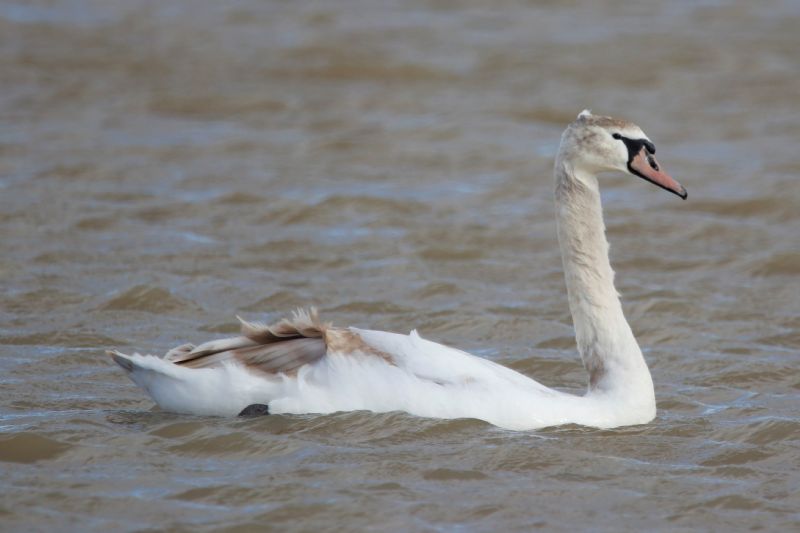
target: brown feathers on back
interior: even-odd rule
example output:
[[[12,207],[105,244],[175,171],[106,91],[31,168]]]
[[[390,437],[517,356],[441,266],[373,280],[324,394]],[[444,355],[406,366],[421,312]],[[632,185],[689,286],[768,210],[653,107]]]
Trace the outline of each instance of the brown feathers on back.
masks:
[[[195,347],[190,344],[181,345],[167,352],[164,359],[179,365],[194,368],[204,368],[218,366],[226,362],[235,362],[259,371],[271,374],[294,372],[303,365],[317,361],[327,353],[327,347],[324,335],[330,325],[320,323],[316,310],[312,308],[308,311],[300,310],[295,311],[291,319],[284,319],[272,325],[248,322],[239,318],[242,326],[242,336],[211,341]]]
[[[315,307],[308,310],[299,309],[294,312],[292,318],[285,318],[272,325],[247,322],[238,317],[242,325],[242,334],[255,342],[262,343],[269,343],[282,341],[291,338],[303,337],[312,338],[321,338],[330,325],[321,323]]]

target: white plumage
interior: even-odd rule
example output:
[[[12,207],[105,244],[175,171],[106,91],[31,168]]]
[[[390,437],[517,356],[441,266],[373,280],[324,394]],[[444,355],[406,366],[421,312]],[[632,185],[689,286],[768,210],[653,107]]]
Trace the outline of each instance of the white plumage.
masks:
[[[654,147],[638,127],[628,122],[592,115],[586,110],[565,130],[555,167],[558,232],[579,352],[590,377],[586,395],[576,396],[551,389],[522,374],[482,358],[423,339],[415,331],[408,335],[377,331],[335,327],[321,323],[314,312],[297,311],[292,319],[270,326],[243,322],[243,336],[199,345],[182,345],[162,357],[108,353],[163,410],[203,415],[234,416],[251,404],[267,404],[271,413],[328,413],[353,410],[403,411],[420,416],[440,418],[477,418],[504,428],[522,430],[570,423],[605,428],[650,422],[655,416],[655,398],[650,373],[624,315],[613,281],[614,274],[609,261],[596,174],[603,171],[621,171],[634,174],[686,198],[685,190],[660,169],[652,156]]]

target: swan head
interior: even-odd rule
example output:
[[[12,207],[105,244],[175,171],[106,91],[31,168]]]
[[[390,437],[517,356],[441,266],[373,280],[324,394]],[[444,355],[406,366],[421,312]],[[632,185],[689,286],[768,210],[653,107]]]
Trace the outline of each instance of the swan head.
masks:
[[[559,154],[559,160],[566,162],[574,169],[591,176],[608,171],[617,171],[634,175],[652,183],[685,199],[688,195],[686,189],[662,169],[654,156],[656,150],[654,145],[639,126],[627,121],[604,116],[594,115],[585,109],[567,128],[563,134]]]

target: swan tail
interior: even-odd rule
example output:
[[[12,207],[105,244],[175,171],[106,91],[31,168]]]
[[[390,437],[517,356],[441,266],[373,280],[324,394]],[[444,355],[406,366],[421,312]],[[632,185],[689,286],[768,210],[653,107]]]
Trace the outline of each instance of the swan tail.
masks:
[[[136,366],[131,357],[116,350],[106,350],[106,354],[110,356],[120,367],[128,373],[133,372]]]
[[[136,353],[129,355],[116,350],[106,350],[106,354],[110,356],[126,373],[132,380],[141,386],[141,380],[143,376],[151,378],[158,376],[180,381],[185,372],[184,369],[164,360],[164,358]]]
[[[276,377],[270,378],[258,377],[251,371],[243,367],[229,364],[210,368],[188,368],[166,360],[162,357],[136,354],[128,355],[113,349],[106,352],[125,372],[132,381],[147,393],[163,411],[206,416],[235,416],[251,405],[268,405],[281,390],[282,380]],[[267,414],[262,410],[257,413]],[[244,414],[255,414],[248,411]]]

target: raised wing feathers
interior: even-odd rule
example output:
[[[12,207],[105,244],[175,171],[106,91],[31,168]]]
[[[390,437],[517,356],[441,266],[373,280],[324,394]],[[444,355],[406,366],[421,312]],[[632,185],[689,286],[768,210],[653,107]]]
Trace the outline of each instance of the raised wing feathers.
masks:
[[[293,372],[302,366],[317,361],[325,355],[327,350],[324,333],[328,326],[319,320],[315,309],[309,311],[297,310],[292,318],[283,320],[272,325],[248,322],[239,318],[242,325],[242,336],[210,341],[195,347],[190,344],[185,344],[172,349],[163,358],[176,364],[193,368],[206,368],[219,366],[227,362],[235,362],[263,372],[272,374]]]

